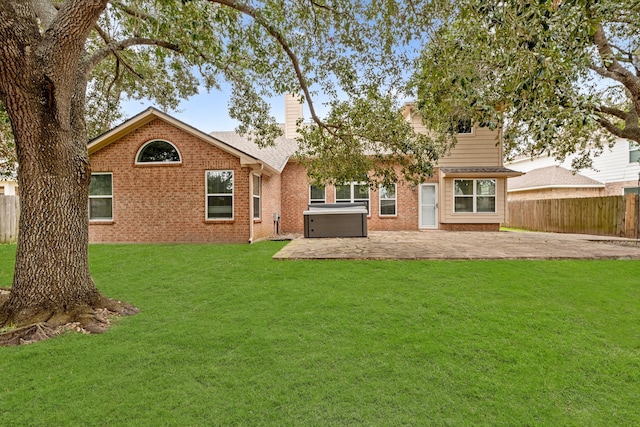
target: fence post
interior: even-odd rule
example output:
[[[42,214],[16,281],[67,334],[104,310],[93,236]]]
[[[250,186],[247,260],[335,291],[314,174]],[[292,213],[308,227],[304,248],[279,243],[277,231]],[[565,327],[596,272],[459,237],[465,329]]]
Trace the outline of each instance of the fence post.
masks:
[[[639,221],[639,200],[640,196],[636,194],[627,194],[625,197],[625,236],[629,238],[636,238],[640,237],[639,235],[640,229],[638,221]]]

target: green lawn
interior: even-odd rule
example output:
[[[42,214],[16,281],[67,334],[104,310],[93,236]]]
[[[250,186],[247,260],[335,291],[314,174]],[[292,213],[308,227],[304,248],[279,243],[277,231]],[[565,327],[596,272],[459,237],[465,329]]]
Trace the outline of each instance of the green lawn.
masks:
[[[90,247],[93,277],[103,294],[131,302],[143,311],[137,316],[121,319],[104,335],[87,336],[73,333],[34,345],[0,349],[3,366],[0,372],[0,426],[76,426],[323,425],[436,425],[583,426],[640,425],[640,261],[272,261],[271,256],[285,243],[267,242],[250,245],[102,245]],[[0,286],[10,286],[15,246],[0,246]]]

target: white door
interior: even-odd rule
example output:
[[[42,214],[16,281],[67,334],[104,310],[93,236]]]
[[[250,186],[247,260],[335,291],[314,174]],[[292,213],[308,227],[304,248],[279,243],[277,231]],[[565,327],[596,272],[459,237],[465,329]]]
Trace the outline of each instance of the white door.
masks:
[[[437,188],[438,184],[430,183],[428,184],[420,184],[419,201],[419,228],[424,229],[434,229],[438,228],[438,193]]]

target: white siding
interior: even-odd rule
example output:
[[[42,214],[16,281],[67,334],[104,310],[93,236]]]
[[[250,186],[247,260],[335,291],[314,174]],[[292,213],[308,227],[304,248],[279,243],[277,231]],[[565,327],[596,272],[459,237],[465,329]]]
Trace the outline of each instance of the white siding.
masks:
[[[11,196],[16,195],[16,189],[18,185],[16,181],[10,181],[0,180],[0,185],[3,189],[2,195],[3,194],[4,195]]]
[[[625,139],[618,139],[615,144],[611,149],[605,148],[602,154],[593,160],[593,169],[588,169],[580,170],[579,173],[590,178],[606,184],[617,182],[633,181],[637,181],[640,170],[640,165],[636,162],[629,164],[629,142]],[[548,156],[543,156],[533,159],[527,158],[519,159],[508,164],[506,166],[515,170],[525,172],[535,169],[554,165],[558,165],[571,170],[571,160],[575,157],[570,157],[561,163]]]

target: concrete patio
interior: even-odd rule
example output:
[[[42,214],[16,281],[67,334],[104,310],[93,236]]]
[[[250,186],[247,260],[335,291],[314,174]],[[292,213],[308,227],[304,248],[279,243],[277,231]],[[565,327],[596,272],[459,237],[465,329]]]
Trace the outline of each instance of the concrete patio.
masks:
[[[274,255],[274,259],[446,259],[454,260],[473,259],[617,259],[636,260],[640,259],[640,243],[636,240],[604,236],[509,231],[499,232],[460,232],[433,230],[434,231],[398,232],[369,232],[367,238],[296,238]]]

